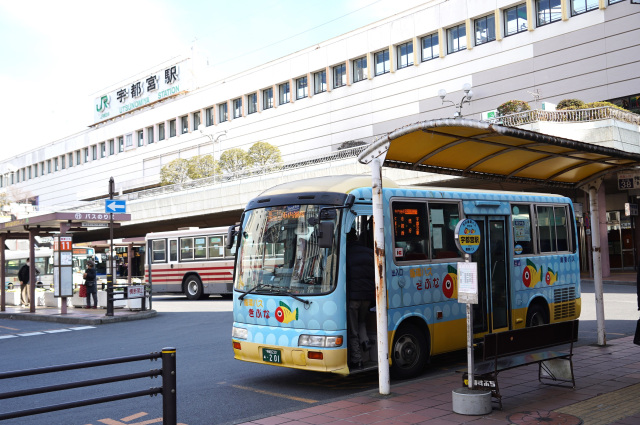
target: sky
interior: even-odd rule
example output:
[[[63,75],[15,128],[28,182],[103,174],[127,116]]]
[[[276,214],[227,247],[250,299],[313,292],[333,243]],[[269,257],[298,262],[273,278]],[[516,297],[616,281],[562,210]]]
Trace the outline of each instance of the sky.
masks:
[[[94,0],[32,0],[28,1],[0,0],[0,115],[3,124],[0,142],[0,160],[4,160],[84,130],[93,122],[93,99],[120,82],[127,83],[144,71],[157,71],[159,64],[188,53],[194,44],[198,50],[206,52],[214,72],[221,75],[229,70],[241,71],[278,58],[424,3],[429,0],[125,0],[113,0],[98,2]]]

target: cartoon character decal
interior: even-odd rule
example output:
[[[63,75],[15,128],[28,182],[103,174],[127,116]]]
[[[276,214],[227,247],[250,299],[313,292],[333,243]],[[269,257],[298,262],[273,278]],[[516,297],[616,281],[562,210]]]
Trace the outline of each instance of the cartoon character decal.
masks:
[[[548,268],[548,270],[546,274],[545,279],[546,284],[550,286],[551,285],[557,281],[558,277],[557,273],[553,273],[555,272],[550,268]]]
[[[279,301],[279,307],[275,311],[275,316],[277,321],[286,324],[294,320],[298,320],[298,310],[297,308],[292,312],[289,306],[285,302]]]
[[[450,265],[448,267],[448,272],[444,278],[442,282],[442,286],[443,294],[449,299],[453,298],[457,298],[457,269]]]
[[[524,270],[522,278],[525,286],[529,288],[534,288],[541,280],[542,270],[542,266],[538,269],[533,262],[527,259],[527,264]]]

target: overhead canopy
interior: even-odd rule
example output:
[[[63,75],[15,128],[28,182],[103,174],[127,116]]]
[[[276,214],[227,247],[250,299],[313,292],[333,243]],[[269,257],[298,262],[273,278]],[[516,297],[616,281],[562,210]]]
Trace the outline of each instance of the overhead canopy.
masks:
[[[366,164],[376,157],[383,159],[383,166],[480,179],[576,188],[613,171],[627,169],[640,165],[640,154],[628,152],[511,127],[465,119],[440,119],[420,122],[398,129],[378,139],[360,154],[359,161]]]

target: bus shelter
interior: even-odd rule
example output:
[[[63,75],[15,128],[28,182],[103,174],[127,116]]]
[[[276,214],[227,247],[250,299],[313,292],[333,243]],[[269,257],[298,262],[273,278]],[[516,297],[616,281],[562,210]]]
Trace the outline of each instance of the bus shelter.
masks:
[[[377,309],[379,348],[379,368],[381,393],[388,393],[388,347],[386,298],[384,248],[385,247],[382,214],[382,166],[387,167],[449,175],[495,182],[502,182],[558,188],[583,189],[589,196],[591,223],[600,223],[597,191],[605,176],[611,173],[634,168],[640,166],[640,154],[543,134],[521,129],[467,119],[454,118],[424,121],[405,126],[379,138],[366,148],[358,157],[359,162],[370,165],[372,172],[372,189],[376,267]],[[598,345],[606,345],[604,321],[603,289],[599,231],[591,231],[591,239],[596,305]]]
[[[111,219],[110,214],[106,213],[84,212],[54,212],[51,213],[27,217],[3,223],[0,223],[0,262],[0,279],[2,283],[0,291],[0,311],[6,311],[6,290],[4,282],[6,281],[5,266],[5,241],[11,239],[29,239],[29,257],[31,265],[35,265],[35,236],[69,235],[75,232],[86,232],[89,228],[110,223]],[[35,267],[30,267],[29,286],[30,301],[29,311],[35,314],[35,294],[36,282]],[[130,214],[113,214],[114,227],[119,227],[120,223],[131,219]],[[61,314],[67,314],[66,298],[63,298],[61,305]]]
[[[114,239],[113,242],[114,255],[116,262],[116,274],[118,281],[123,282],[126,280],[127,285],[131,285],[133,279],[139,279],[141,282],[144,278],[145,252],[145,236],[137,237]],[[79,244],[82,246],[93,247],[96,251],[96,257],[101,256],[100,260],[104,267],[98,267],[98,262],[96,268],[98,276],[110,273],[109,251],[112,245],[108,239]]]

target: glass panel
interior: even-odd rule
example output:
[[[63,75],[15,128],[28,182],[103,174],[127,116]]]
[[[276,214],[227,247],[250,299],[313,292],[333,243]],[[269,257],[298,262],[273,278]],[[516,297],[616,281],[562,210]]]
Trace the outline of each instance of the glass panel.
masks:
[[[213,107],[209,108],[208,107],[205,111],[206,119],[205,124],[206,126],[210,126],[214,125]]]
[[[218,105],[219,122],[226,122],[227,120],[227,103],[223,103]]]
[[[439,56],[438,45],[438,34],[433,34],[422,38],[422,60],[425,61],[432,59]]]
[[[246,213],[242,228],[241,244],[237,253],[235,289],[242,291],[254,290],[254,294],[277,294],[285,292],[296,294],[316,294],[329,292],[335,287],[336,281],[335,270],[336,266],[335,255],[339,234],[337,223],[340,213],[335,214],[336,218],[330,220],[334,223],[334,245],[330,248],[320,248],[317,243],[318,225],[309,223],[317,220],[320,209],[326,205],[287,205],[252,210]]]
[[[460,216],[458,204],[429,202],[429,230],[431,237],[431,257],[435,259],[456,258],[460,257],[455,241],[455,228],[460,218]]]
[[[393,209],[394,242],[395,244],[394,256],[396,261],[419,261],[428,259],[428,238],[426,230],[426,203],[422,202],[393,202]]]
[[[159,135],[159,141],[161,141],[165,139],[165,127],[164,123],[162,123],[158,125]]]
[[[169,245],[170,243],[170,261],[174,262],[177,261],[178,257],[178,247],[177,240],[170,240]]]
[[[195,259],[206,259],[207,257],[207,239],[204,237],[198,237],[194,238],[194,243]]]
[[[511,216],[513,228],[514,242],[513,251],[515,255],[529,255],[534,253],[534,250],[532,240],[532,223],[530,215],[530,206],[527,204],[521,204],[519,205],[512,205],[511,210],[512,215]]]
[[[153,262],[166,262],[166,240],[152,240],[152,258]]]
[[[492,317],[493,319],[492,330],[508,328],[509,324],[508,292],[506,264],[505,242],[506,238],[504,222],[500,219],[489,219],[490,256],[491,266],[490,271],[491,297]]]
[[[540,253],[551,252],[556,252],[556,240],[555,223],[553,207],[547,206],[537,206],[538,234],[540,249]]]
[[[314,75],[314,93],[318,93],[325,92],[326,90],[326,71],[319,71],[321,72],[316,72]]]
[[[263,109],[268,109],[273,108],[273,90],[274,89],[270,88],[263,91]]]
[[[307,89],[307,77],[303,77],[296,80],[297,92],[296,99],[301,99],[307,97],[308,94]]]
[[[362,80],[366,78],[367,66],[367,61],[366,57],[362,57],[364,58],[357,59],[353,61],[354,71],[354,82],[357,82]]]
[[[174,119],[169,122],[170,130],[170,137],[175,137],[177,129],[176,128],[176,120]]]
[[[257,112],[257,96],[256,92],[251,94],[247,96],[248,103],[247,108],[248,106],[248,114],[251,114]]]
[[[389,56],[389,51],[385,50],[375,54],[375,75],[380,75],[386,73],[390,71]]]
[[[224,255],[223,236],[210,236],[209,239],[209,258],[219,258]]]
[[[289,83],[287,82],[288,83],[284,83],[279,86],[279,103],[282,104],[288,103],[290,102],[289,91]]]
[[[193,238],[180,238],[180,261],[193,260],[194,253],[193,250]]]
[[[342,65],[335,66],[333,69],[334,76],[333,74],[334,82],[334,87],[340,87],[346,85],[346,68],[345,64],[340,64]]]
[[[461,50],[466,49],[466,28],[464,24],[448,29],[448,53],[452,53]]]
[[[554,207],[554,211],[555,225],[557,240],[557,251],[570,251],[569,234],[570,234],[569,229],[565,207]]]

